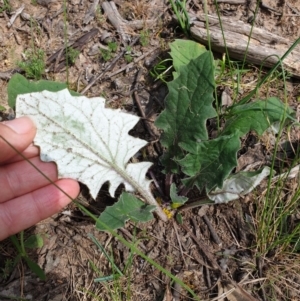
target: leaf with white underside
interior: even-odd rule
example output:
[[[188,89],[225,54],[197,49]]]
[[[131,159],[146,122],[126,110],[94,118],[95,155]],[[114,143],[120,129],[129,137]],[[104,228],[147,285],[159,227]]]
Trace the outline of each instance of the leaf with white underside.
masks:
[[[89,187],[91,195],[95,198],[102,185],[106,182],[110,183],[109,192],[112,197],[118,186],[123,183],[127,192],[139,191],[146,202],[156,206],[158,215],[165,221],[166,217],[150,192],[150,181],[146,179],[145,175],[151,164],[150,162],[128,163],[131,157],[148,143],[145,141],[131,136],[127,133],[137,124],[139,118],[133,115],[116,110],[105,108],[105,99],[98,97],[89,99],[83,96],[71,96],[68,89],[57,92],[45,91],[41,92],[24,94],[17,97],[16,110],[17,117],[25,115],[30,116],[37,126],[37,133],[33,143],[41,147],[41,160],[48,162],[53,161],[57,164],[59,178],[70,178],[75,179],[85,184]]]
[[[208,197],[216,203],[226,203],[240,198],[241,195],[245,195],[249,193],[261,183],[270,173],[270,167],[266,166],[261,170],[249,172],[240,172],[236,174],[229,176],[223,183],[222,188],[217,188],[212,191],[208,193]]]

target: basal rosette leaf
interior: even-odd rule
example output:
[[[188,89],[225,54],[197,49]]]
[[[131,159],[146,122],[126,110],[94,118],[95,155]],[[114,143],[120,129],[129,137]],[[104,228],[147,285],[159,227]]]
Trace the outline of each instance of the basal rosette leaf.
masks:
[[[207,51],[205,46],[202,45],[194,41],[188,40],[176,39],[174,42],[170,43],[170,55],[172,58],[173,62],[173,66],[175,70],[173,74],[174,79],[178,76],[180,67],[184,65],[187,65],[191,60],[196,58],[202,54]]]
[[[249,193],[261,183],[266,177],[270,175],[270,171],[271,171],[270,167],[266,166],[262,169],[257,171],[244,172],[240,172],[236,174],[230,175],[224,182],[222,188],[217,188],[212,191],[208,192],[208,197],[216,203],[226,203],[240,198],[240,196],[245,195]]]
[[[197,186],[200,191],[205,187],[207,192],[208,192],[215,187],[222,187],[224,179],[228,177],[232,170],[237,164],[237,152],[240,147],[240,142],[238,134],[234,134],[220,137],[213,140],[200,142],[191,148],[188,148],[189,154],[183,159],[178,162],[181,166],[184,173],[190,177],[183,180],[183,183],[188,187]]]
[[[240,138],[251,130],[256,131],[260,136],[266,130],[274,123],[280,121],[284,118],[285,119],[294,114],[292,109],[284,104],[281,100],[275,97],[271,97],[263,101],[261,100],[246,104],[242,105],[238,105],[231,109],[230,114],[231,116],[226,122],[222,135],[227,135],[232,133],[238,130]]]
[[[214,67],[211,53],[207,51],[195,59],[193,59],[186,65],[180,66],[179,76],[174,80],[168,84],[169,93],[165,101],[166,108],[159,116],[155,122],[156,126],[163,130],[161,141],[162,145],[167,148],[162,160],[166,172],[178,172],[178,165],[176,161],[183,158],[184,152],[179,145],[180,143],[193,144],[202,140],[207,140],[208,136],[206,126],[206,120],[216,116],[216,112],[212,105],[214,100],[213,96],[214,86]]]
[[[45,90],[53,92],[56,92],[67,88],[67,84],[52,81],[44,80],[40,80],[36,82],[30,81],[23,76],[17,73],[12,76],[8,84],[7,90],[8,94],[8,103],[11,108],[14,108],[16,105],[16,100],[18,95],[23,94],[35,92],[40,92]],[[70,91],[71,95],[75,96],[79,96],[80,94],[74,91]]]
[[[110,182],[109,193],[113,196],[118,186],[123,183],[127,191],[138,191],[148,203],[157,204],[150,191],[150,181],[146,179],[146,173],[151,164],[150,162],[128,163],[131,157],[148,143],[143,140],[132,137],[128,133],[136,124],[140,118],[133,115],[116,110],[105,108],[105,99],[97,97],[89,99],[83,96],[73,97],[66,89],[58,92],[52,92],[46,91],[19,95],[17,99],[17,116],[28,115],[33,119],[37,127],[37,134],[33,142],[41,148],[41,159],[46,162],[53,161],[57,164],[59,177],[72,178],[84,183],[89,187],[91,194],[95,199],[102,185],[106,182]],[[163,214],[159,213],[162,219],[166,220]],[[162,211],[157,205],[157,211]]]
[[[201,142],[194,145],[183,143],[179,144],[183,149],[190,153],[183,159],[178,161],[182,168],[182,171],[190,177],[183,180],[184,184],[189,187],[196,185],[201,191],[204,187],[208,193],[217,187],[221,189],[215,190],[220,192],[224,184],[223,182],[230,174],[237,163],[236,159],[237,153],[240,147],[240,138],[251,130],[255,131],[260,135],[273,124],[286,119],[294,114],[292,110],[275,97],[272,97],[264,101],[258,101],[243,105],[237,105],[230,111],[230,115],[225,124],[224,130],[220,133],[219,137],[213,140]],[[225,191],[224,199],[228,196]]]
[[[123,192],[119,199],[117,203],[112,206],[107,207],[104,212],[100,216],[95,226],[100,230],[107,230],[103,224],[108,225],[112,229],[117,229],[121,228],[125,226],[125,222],[129,219],[136,222],[140,221],[145,222],[149,221],[154,218],[151,212],[155,210],[155,206],[151,205],[147,205],[143,202],[131,194],[125,193]]]
[[[177,189],[175,183],[172,183],[170,187],[170,192],[171,204],[171,208],[174,209],[175,209],[181,206],[187,202],[188,201],[188,197],[178,195]]]

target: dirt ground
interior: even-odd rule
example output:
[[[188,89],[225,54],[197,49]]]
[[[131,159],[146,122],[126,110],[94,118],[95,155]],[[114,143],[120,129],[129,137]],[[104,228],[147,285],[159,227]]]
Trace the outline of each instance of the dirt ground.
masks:
[[[125,109],[136,115],[140,115],[138,103],[142,106],[148,120],[153,121],[161,110],[167,91],[165,83],[153,79],[149,73],[156,64],[167,56],[168,44],[176,38],[184,38],[172,14],[168,1],[158,0],[114,0],[116,8],[123,20],[119,28],[113,24],[103,9],[103,1],[73,0],[68,1],[65,10],[63,2],[47,0],[23,1],[10,0],[11,12],[5,11],[0,13],[0,105],[7,108],[1,118],[10,118],[14,115],[7,105],[7,83],[13,73],[20,72],[16,62],[23,60],[25,51],[34,47],[43,49],[46,53],[47,65],[43,78],[63,82],[68,82],[71,88],[88,96],[105,96],[108,107]],[[276,273],[284,273],[284,266],[291,263],[271,255],[262,262],[256,255],[255,240],[256,210],[258,201],[265,190],[263,183],[256,193],[228,204],[204,206],[182,210],[184,224],[179,226],[173,219],[166,223],[157,220],[136,226],[130,223],[117,233],[136,245],[148,256],[183,281],[203,300],[227,300],[221,295],[234,287],[232,283],[239,284],[228,300],[300,300],[300,279],[297,272],[282,274],[287,279],[285,283],[272,279],[274,291],[267,286],[261,289]],[[133,255],[131,267],[125,276],[114,282],[94,282],[95,278],[112,274],[112,266],[87,235],[92,233],[112,257],[121,272],[131,255],[130,250],[109,234],[97,231],[92,221],[78,210],[73,204],[65,210],[29,229],[25,234],[38,233],[44,237],[44,247],[28,252],[46,272],[47,281],[40,281],[22,262],[4,278],[0,272],[0,300],[76,301],[95,300],[192,300],[191,296],[171,282],[169,278],[137,255]],[[296,0],[263,0],[254,25],[294,41],[300,36],[300,2]],[[220,14],[249,23],[253,14],[253,1],[224,1],[218,1]],[[88,199],[85,188],[79,199],[96,212],[113,203],[104,186],[96,200]],[[256,154],[255,160],[266,161],[272,150],[261,152],[262,143],[265,151],[267,142],[251,145],[251,137],[246,138],[241,156],[251,152]],[[16,253],[8,239],[0,243],[0,268],[4,268],[6,259],[14,259]],[[298,107],[299,82],[292,77],[287,84],[290,105],[297,111]],[[66,39],[71,46],[81,51],[74,63],[69,63],[67,70],[63,51]],[[164,179],[157,159],[161,154],[154,150],[150,142],[149,153],[154,164],[153,171],[161,185]],[[201,0],[191,0],[187,2],[188,11],[196,15],[203,12],[203,5]],[[155,140],[140,121],[135,130],[136,135],[151,142]],[[118,47],[106,63],[99,49],[107,50],[109,42],[116,42]],[[275,86],[267,92],[271,96],[283,96],[282,87]],[[15,11],[23,6],[23,10],[16,18],[12,26],[7,26]],[[215,1],[208,1],[208,14],[216,14]],[[239,160],[241,169],[250,162]],[[100,270],[98,275],[92,267],[91,261]],[[297,187],[297,180],[291,180],[291,187]],[[192,202],[200,196],[189,195]],[[150,122],[151,128],[159,135]],[[5,3],[0,0],[0,7]],[[295,130],[295,140],[298,134]]]

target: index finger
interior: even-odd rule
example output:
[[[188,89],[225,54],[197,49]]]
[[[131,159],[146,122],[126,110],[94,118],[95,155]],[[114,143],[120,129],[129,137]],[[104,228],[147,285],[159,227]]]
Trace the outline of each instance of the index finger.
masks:
[[[0,163],[3,163],[9,159],[17,155],[18,152],[23,152],[31,143],[36,133],[36,129],[33,121],[27,117],[21,117],[10,121],[0,122]]]

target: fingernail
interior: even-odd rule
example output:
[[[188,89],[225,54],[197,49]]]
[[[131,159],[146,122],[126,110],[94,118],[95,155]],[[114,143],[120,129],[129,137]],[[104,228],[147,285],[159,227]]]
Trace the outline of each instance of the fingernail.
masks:
[[[27,117],[21,117],[9,121],[5,121],[2,123],[9,127],[17,133],[19,134],[23,134],[27,133],[32,130],[32,129],[34,126],[33,122]]]

